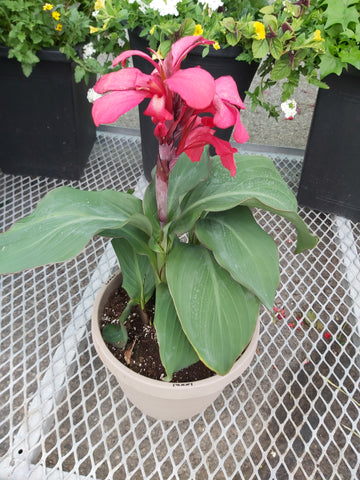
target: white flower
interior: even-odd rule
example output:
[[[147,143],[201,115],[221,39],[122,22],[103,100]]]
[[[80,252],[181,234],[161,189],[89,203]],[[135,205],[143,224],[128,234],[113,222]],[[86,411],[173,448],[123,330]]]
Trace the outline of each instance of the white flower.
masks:
[[[199,3],[203,4],[204,6],[208,6],[210,10],[215,11],[217,11],[219,7],[223,6],[223,1],[221,0],[199,0]]]
[[[152,10],[158,11],[161,16],[171,15],[178,16],[179,13],[176,7],[179,2],[179,0],[152,0],[149,6]]]
[[[96,51],[94,47],[92,42],[89,43],[84,45],[83,50],[83,58],[86,59],[92,57],[92,56]]]
[[[290,99],[281,104],[281,108],[284,113],[286,119],[292,120],[297,113],[297,104],[295,100],[291,99]]]
[[[87,98],[90,103],[95,103],[93,102],[102,96],[102,95],[95,92],[93,88],[90,88],[87,93]]]

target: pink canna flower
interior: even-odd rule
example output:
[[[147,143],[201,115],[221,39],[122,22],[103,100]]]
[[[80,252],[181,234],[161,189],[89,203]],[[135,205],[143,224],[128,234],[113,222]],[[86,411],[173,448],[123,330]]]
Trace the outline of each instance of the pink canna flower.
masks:
[[[223,165],[229,170],[232,176],[235,176],[236,172],[236,166],[234,162],[233,154],[237,152],[236,148],[232,147],[230,143],[215,136],[214,137],[215,130],[204,124],[193,129],[190,128],[184,132],[181,138],[176,152],[178,157],[180,153],[185,152],[192,161],[200,161],[204,146],[209,144],[213,146],[217,154],[219,155]]]
[[[229,76],[224,76],[215,80],[216,92],[213,103],[214,109],[214,123],[217,127],[224,128],[235,126],[233,134],[235,141],[242,143],[246,142],[249,138],[246,130],[240,120],[239,109],[245,109],[244,105],[239,95],[236,84],[233,78]]]
[[[180,70],[181,62],[195,46],[215,43],[200,36],[191,36],[182,38],[172,45],[170,52],[164,60],[150,49],[157,61],[142,51],[132,50],[121,53],[113,62],[114,66],[120,64],[124,67],[128,58],[135,54],[152,63],[154,70],[149,76],[138,69],[130,67],[104,75],[94,86],[95,93],[105,94],[94,102],[92,113],[95,124],[112,123],[124,113],[139,105],[146,97],[151,99],[144,113],[150,116],[156,126],[154,131],[159,143],[159,151],[156,172],[156,193],[159,219],[162,223],[166,222],[167,189],[169,174],[181,154],[185,152],[192,161],[199,161],[205,144],[213,145],[223,164],[233,176],[237,173],[233,154],[237,151],[229,143],[216,137],[214,127],[227,128],[234,125],[234,138],[238,143],[248,141],[248,135],[240,120],[239,110],[244,108],[234,81],[231,77],[222,77],[216,80],[205,70],[199,67]],[[210,114],[201,117],[200,114]]]

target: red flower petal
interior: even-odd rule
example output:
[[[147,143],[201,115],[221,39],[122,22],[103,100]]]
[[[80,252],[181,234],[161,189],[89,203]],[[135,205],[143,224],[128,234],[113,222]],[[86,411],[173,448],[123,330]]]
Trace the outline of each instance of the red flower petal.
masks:
[[[117,91],[106,95],[96,100],[93,105],[92,112],[93,119],[96,126],[101,124],[112,123],[117,120],[120,116],[138,105],[142,100],[148,96],[147,92],[136,91],[132,90],[128,90],[124,91]]]
[[[214,123],[217,127],[222,128],[228,128],[235,125],[237,119],[238,111],[236,107],[229,105],[222,101],[220,97],[216,94],[214,98],[214,105],[215,109],[214,118]]]
[[[148,106],[144,112],[144,114],[148,115],[152,117],[154,123],[163,122],[167,120],[172,120],[173,116],[165,107],[165,96],[160,96],[154,95],[151,99]]]
[[[240,143],[244,143],[249,140],[249,136],[247,131],[240,119],[240,116],[239,111],[236,120],[235,127],[233,132],[233,136],[236,142]]]
[[[135,68],[126,68],[121,70],[103,75],[96,83],[94,86],[94,89],[97,93],[102,94],[110,91],[123,90],[134,90],[138,78],[144,78],[144,84],[145,82],[145,78],[147,79],[151,78],[150,75],[143,74],[141,71]]]
[[[122,52],[119,56],[115,58],[112,64],[114,66],[118,65],[120,62],[124,67],[127,59],[132,56],[139,56],[150,62],[154,67],[157,70],[159,70],[159,66],[149,55],[144,52],[137,50],[130,50]]]
[[[197,110],[204,110],[212,103],[215,93],[215,81],[211,74],[205,70],[198,67],[183,70],[179,70],[176,72],[169,78],[165,80],[166,85],[174,92],[178,93],[188,106]]]
[[[231,76],[223,76],[215,80],[216,86],[216,93],[222,100],[235,106],[241,109],[246,109],[239,95],[236,83]]]
[[[171,72],[179,69],[182,61],[186,56],[189,52],[197,46],[206,44],[210,45],[216,43],[213,41],[204,39],[202,36],[187,36],[183,37],[176,42],[172,44],[171,50],[171,54],[165,60],[166,66]],[[170,59],[171,65],[166,64]]]

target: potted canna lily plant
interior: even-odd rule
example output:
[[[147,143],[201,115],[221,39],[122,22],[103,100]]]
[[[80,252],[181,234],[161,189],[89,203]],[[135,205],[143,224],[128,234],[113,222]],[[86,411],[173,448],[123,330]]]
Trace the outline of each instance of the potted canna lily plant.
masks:
[[[117,378],[126,395],[144,412],[154,417],[169,420],[188,418],[201,411],[234,379],[248,366],[255,352],[259,329],[259,310],[261,303],[271,311],[279,279],[279,263],[275,242],[255,221],[251,208],[261,208],[282,216],[294,225],[298,235],[296,253],[314,247],[317,241],[298,214],[296,200],[269,158],[258,156],[239,155],[230,143],[215,136],[214,127],[226,128],[233,125],[236,140],[243,143],[248,137],[239,117],[243,106],[232,77],[214,78],[200,67],[181,69],[181,62],[193,48],[213,43],[200,36],[190,36],[175,42],[165,59],[154,58],[140,51],[126,51],[116,58],[113,65],[121,63],[125,68],[103,76],[94,88],[101,95],[92,106],[95,124],[111,122],[146,99],[150,100],[145,114],[152,117],[159,146],[156,168],[142,200],[128,193],[113,191],[83,191],[68,187],[55,189],[43,198],[34,212],[0,235],[0,273],[13,272],[45,263],[62,261],[77,255],[94,234],[110,238],[121,267],[121,274],[111,279],[96,299],[92,321],[93,340],[100,357]],[[140,370],[140,364],[146,362],[139,331],[131,338],[130,325],[138,310],[141,329],[155,339],[163,370],[159,378],[149,378]],[[115,322],[102,326],[108,302],[116,300],[121,285],[128,295]],[[135,67],[126,67],[126,60],[134,54],[146,59],[153,67],[152,74],[145,74]],[[201,377],[181,376],[181,372],[196,365],[207,370]],[[208,145],[214,146],[216,156],[209,158]],[[124,364],[114,356],[124,359]]]

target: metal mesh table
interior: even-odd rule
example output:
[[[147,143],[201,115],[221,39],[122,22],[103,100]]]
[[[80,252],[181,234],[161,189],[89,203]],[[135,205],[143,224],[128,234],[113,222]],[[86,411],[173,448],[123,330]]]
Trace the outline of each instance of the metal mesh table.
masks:
[[[282,274],[273,315],[265,310],[261,311],[261,334],[257,354],[246,374],[227,388],[203,414],[182,422],[160,422],[144,416],[127,401],[113,376],[106,371],[93,348],[90,332],[90,318],[93,299],[98,289],[117,266],[108,241],[96,237],[77,258],[68,262],[1,277],[0,404],[0,480],[49,479],[54,480],[223,479],[336,479],[353,480],[360,478],[359,437],[355,434],[360,431],[360,409],[353,400],[360,400],[359,376],[360,300],[359,225],[345,219],[301,208],[301,214],[320,241],[314,250],[293,257],[295,234],[291,224],[260,211],[256,212],[257,219],[274,238],[279,247]],[[126,190],[135,186],[142,172],[139,137],[122,132],[115,134],[99,131],[84,177],[77,183],[40,178],[1,176],[1,230],[8,228],[15,220],[31,212],[37,202],[48,190],[65,183],[91,190],[110,188]],[[269,154],[290,186],[296,191],[303,152],[268,148]]]

